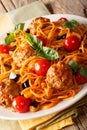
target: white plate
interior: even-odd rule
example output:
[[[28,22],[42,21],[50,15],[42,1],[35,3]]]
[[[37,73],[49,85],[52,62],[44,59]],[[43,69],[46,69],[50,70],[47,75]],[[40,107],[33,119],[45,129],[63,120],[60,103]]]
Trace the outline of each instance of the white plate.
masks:
[[[67,108],[72,105],[78,101],[87,94],[87,84],[85,84],[81,87],[81,91],[72,98],[66,100],[59,103],[55,106],[51,108],[46,110],[42,110],[35,112],[30,112],[21,114],[17,112],[14,112],[10,109],[5,109],[2,107],[0,107],[0,118],[5,119],[13,120],[17,120],[30,119],[39,117],[49,115],[47,114],[51,114],[55,112],[58,112]],[[87,19],[79,16],[66,14],[53,14],[55,15],[50,15],[44,16],[48,18],[49,18],[53,21],[57,20],[62,17],[65,17],[70,20],[70,19],[74,19],[80,22],[81,23],[83,23],[87,25]],[[25,22],[26,24],[26,28],[28,25],[30,21],[31,23],[31,20]]]

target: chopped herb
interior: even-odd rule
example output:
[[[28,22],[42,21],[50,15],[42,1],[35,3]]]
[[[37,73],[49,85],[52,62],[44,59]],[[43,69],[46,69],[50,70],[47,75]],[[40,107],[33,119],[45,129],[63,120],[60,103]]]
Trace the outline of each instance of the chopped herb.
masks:
[[[80,66],[79,71],[79,72],[83,77],[87,78],[87,70],[84,66]]]
[[[79,65],[76,61],[72,60],[68,63],[69,65],[72,69],[75,73],[78,69],[79,67]]]
[[[80,66],[76,61],[72,60],[68,63],[69,65],[75,73],[76,72],[78,71],[83,77],[87,78],[87,68],[84,67],[86,66]]]

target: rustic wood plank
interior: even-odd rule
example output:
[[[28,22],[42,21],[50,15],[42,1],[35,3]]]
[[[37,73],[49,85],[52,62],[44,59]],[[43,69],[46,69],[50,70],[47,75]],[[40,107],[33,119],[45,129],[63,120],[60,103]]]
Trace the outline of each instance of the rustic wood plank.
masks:
[[[84,10],[84,6],[80,0],[67,0],[69,1],[65,0],[53,0],[55,1],[51,0],[42,0],[42,1],[51,11],[51,13],[66,13],[78,15],[83,16],[85,17]]]
[[[79,109],[79,114],[77,118],[74,119],[75,124],[71,126],[69,126],[65,128],[61,129],[64,130],[87,130],[87,119],[86,121],[87,117],[87,104],[85,104],[85,105],[79,108],[78,111]]]
[[[11,0],[1,0],[1,1],[6,9],[7,11],[7,12],[15,9],[15,5],[13,4]]]
[[[87,130],[87,119],[86,121],[87,117],[87,104],[85,105],[84,106],[80,108],[80,117],[79,115],[78,119],[80,123],[78,124],[82,124],[77,126],[81,126],[84,130]],[[80,127],[80,129],[81,129],[81,128]]]
[[[77,15],[86,16],[87,16],[87,0],[83,0],[85,1],[81,0],[76,0],[78,1],[74,0],[73,1],[71,0],[66,1],[68,0],[41,0],[47,7],[50,11],[52,13],[68,13],[72,14],[72,13]],[[10,11],[14,9],[30,3],[35,1],[37,0],[1,0],[1,1],[8,12],[9,11]]]
[[[0,16],[1,14],[6,12],[6,10],[3,6],[1,2],[0,3]]]
[[[87,8],[87,0],[79,0],[82,5],[86,8]]]
[[[84,0],[80,0],[81,4],[85,7],[84,8],[83,10],[85,15],[87,18],[87,0],[82,1]]]

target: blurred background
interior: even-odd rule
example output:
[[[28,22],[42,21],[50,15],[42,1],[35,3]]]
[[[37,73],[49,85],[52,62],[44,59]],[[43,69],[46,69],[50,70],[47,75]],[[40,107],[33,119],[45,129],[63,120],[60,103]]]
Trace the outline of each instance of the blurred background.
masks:
[[[39,0],[43,2],[48,9],[52,14],[57,13],[55,14],[59,13],[63,13],[74,14],[79,15],[85,17],[87,17],[87,0]],[[31,3],[35,1],[39,1],[37,0],[0,0],[0,14],[7,12],[8,12],[15,9]]]

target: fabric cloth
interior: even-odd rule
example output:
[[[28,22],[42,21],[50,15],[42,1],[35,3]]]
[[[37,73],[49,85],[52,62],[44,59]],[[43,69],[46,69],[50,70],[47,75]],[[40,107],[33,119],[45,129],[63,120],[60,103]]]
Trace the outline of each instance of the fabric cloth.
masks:
[[[28,20],[32,18],[37,17],[44,15],[46,15],[50,14],[50,13],[43,3],[41,1],[37,1],[35,2],[34,2],[30,4],[24,6],[10,12],[2,14],[0,17],[0,34],[2,34],[8,31],[12,28],[18,23]]]
[[[57,112],[50,115],[39,118],[28,120],[19,120],[19,123],[22,129],[23,130],[58,130],[66,126],[72,125],[74,124],[73,119],[74,117],[75,119],[78,115],[78,108],[87,103],[87,95],[84,97],[79,101],[70,107],[63,111],[59,113]]]

